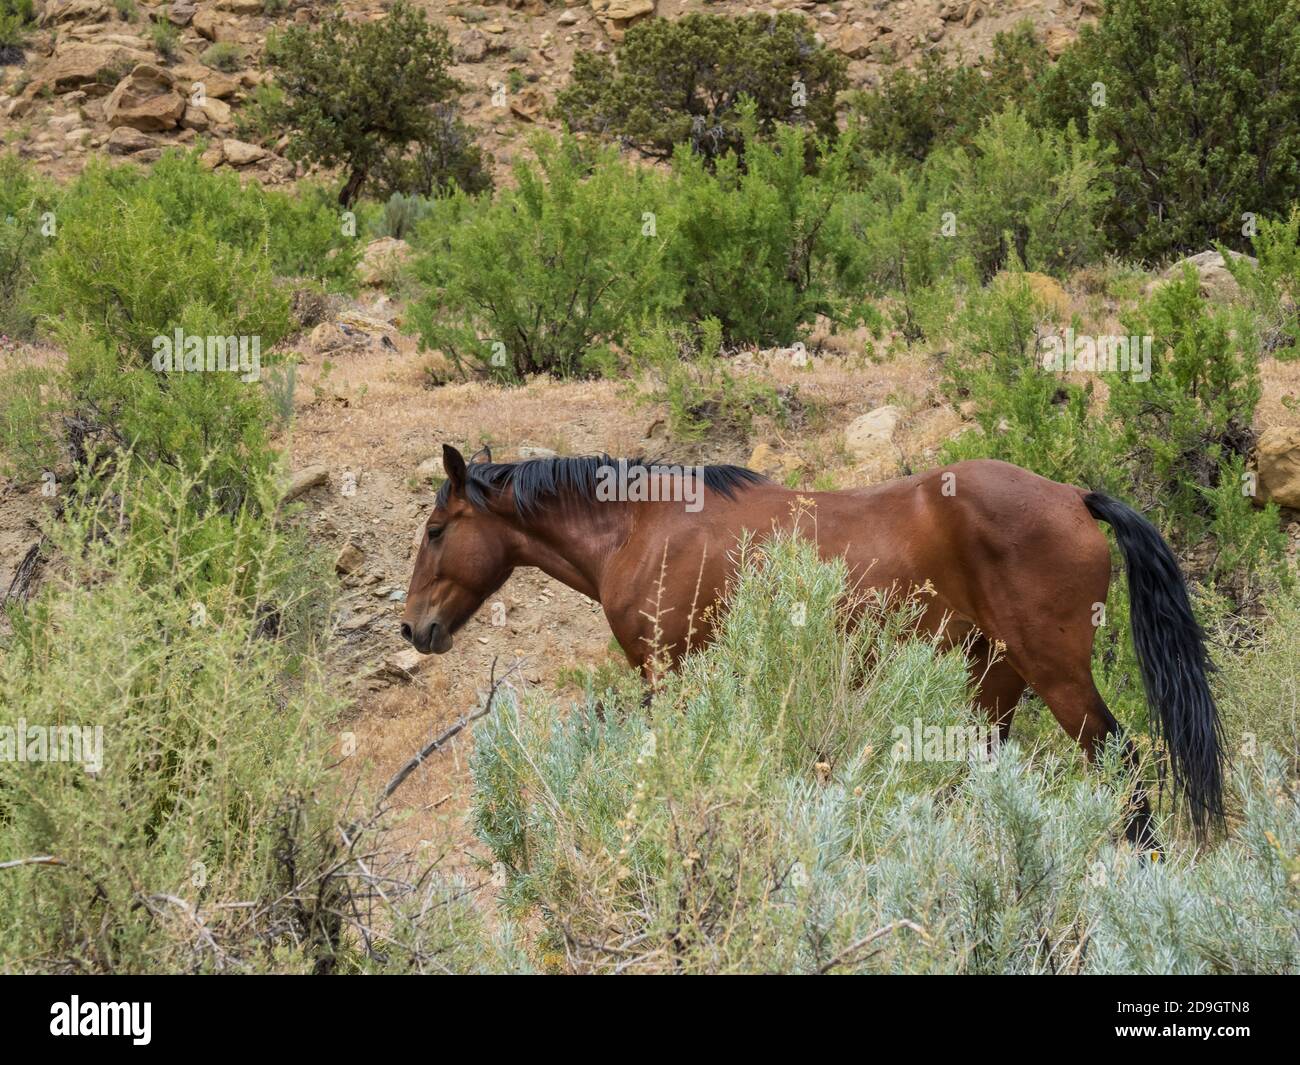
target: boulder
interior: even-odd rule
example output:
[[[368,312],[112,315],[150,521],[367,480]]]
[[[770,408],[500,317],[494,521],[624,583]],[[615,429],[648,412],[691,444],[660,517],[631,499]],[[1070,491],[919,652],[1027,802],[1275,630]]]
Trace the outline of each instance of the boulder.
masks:
[[[349,541],[341,550],[335,560],[335,571],[341,575],[351,575],[357,572],[365,563],[365,553],[355,544]]]
[[[197,5],[187,0],[177,0],[167,8],[167,18],[174,26],[183,27],[190,25],[197,11]]]
[[[187,102],[174,88],[174,80],[169,71],[151,64],[140,64],[126,77],[121,80],[109,96],[104,109],[105,118],[110,127],[128,126],[141,131],[160,131],[175,128],[185,111]]]
[[[546,99],[543,93],[535,88],[527,88],[519,92],[511,94],[510,98],[509,107],[512,114],[521,119],[528,122],[535,122],[546,111]]]
[[[845,434],[845,448],[857,462],[877,461],[883,459],[895,460],[896,456],[893,434],[902,416],[902,411],[898,406],[888,405],[876,409],[855,419],[847,428]]]
[[[71,23],[82,24],[104,22],[112,16],[112,10],[104,0],[49,0],[36,23],[42,27]]]
[[[233,41],[237,36],[237,32],[231,24],[221,17],[212,9],[198,9],[193,17],[192,22],[193,29],[202,37],[213,42]]]
[[[56,47],[54,55],[28,87],[24,95],[34,96],[46,90],[59,94],[83,88],[90,96],[104,95],[110,92],[119,79],[115,74],[153,60],[152,55],[142,50],[111,43],[97,44],[73,43]]]
[[[1185,268],[1190,265],[1198,274],[1200,291],[1202,297],[1215,302],[1230,302],[1240,297],[1240,287],[1228,269],[1221,253],[1214,250],[1207,250],[1196,255],[1180,260],[1165,270],[1159,279],[1148,288],[1158,287],[1162,282],[1181,278]],[[1240,253],[1230,252],[1235,262],[1244,259],[1254,265],[1258,260]]]
[[[621,41],[627,29],[635,23],[645,18],[654,16],[656,9],[655,0],[591,0],[591,9],[601,23],[610,39],[616,42]]]
[[[185,63],[172,68],[178,88],[187,95],[193,95],[201,89],[202,96],[224,100],[234,97],[240,88],[239,80],[232,76],[197,63]]]
[[[158,147],[158,142],[144,132],[129,126],[121,126],[113,129],[107,140],[106,146],[108,153],[116,155],[132,155]]]
[[[870,53],[872,44],[876,39],[880,31],[878,26],[861,27],[852,25],[843,29],[837,38],[835,46],[836,50],[848,57],[856,59],[866,58]]]
[[[288,502],[302,495],[310,489],[327,483],[329,474],[328,468],[323,465],[313,465],[304,468],[294,473],[282,497],[283,501]]]
[[[216,0],[215,7],[218,10],[243,15],[255,15],[263,13],[264,0]]]
[[[246,166],[257,162],[268,156],[266,150],[256,145],[234,139],[226,138],[222,143],[223,157],[225,162],[231,166],[238,167]]]
[[[1258,476],[1259,497],[1261,502],[1274,502],[1283,507],[1300,509],[1300,426],[1269,428],[1262,433],[1257,441],[1255,453]]]

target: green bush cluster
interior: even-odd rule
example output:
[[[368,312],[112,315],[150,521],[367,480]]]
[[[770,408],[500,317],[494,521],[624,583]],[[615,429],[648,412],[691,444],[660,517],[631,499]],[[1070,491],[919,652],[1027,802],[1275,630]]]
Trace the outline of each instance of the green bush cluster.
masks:
[[[816,173],[806,171],[807,134],[795,127],[783,127],[771,142],[758,141],[751,107],[747,126],[755,138],[742,169],[735,155],[724,156],[711,168],[684,149],[666,174],[626,163],[612,149],[588,147],[571,138],[536,142],[536,159],[517,163],[515,185],[491,200],[456,194],[438,204],[416,232],[417,278],[427,291],[411,315],[426,344],[506,381],[540,372],[561,375],[595,372],[610,364],[611,348],[623,345],[643,323],[662,313],[686,324],[717,319],[727,343],[790,344],[821,313],[847,320],[860,311],[834,286],[827,220],[846,181],[847,146],[826,147]]]
[[[866,155],[887,155],[916,166],[940,149],[969,146],[985,119],[1008,106],[1020,107],[1037,128],[1063,130],[1071,124],[1094,139],[1115,160],[1114,191],[1106,203],[1103,234],[1109,251],[1148,262],[1204,250],[1217,241],[1243,249],[1255,218],[1286,215],[1294,199],[1296,167],[1300,162],[1300,121],[1295,104],[1300,88],[1300,12],[1265,0],[1111,0],[1056,62],[1048,63],[1045,48],[1028,25],[998,36],[981,66],[967,66],[931,55],[912,69],[892,72],[877,91],[853,96],[848,103]]]
[[[59,195],[39,194],[26,178],[6,186],[20,221],[4,237],[19,240],[6,264],[7,316],[33,315],[45,334],[67,350],[66,365],[56,370],[14,366],[3,402],[6,464],[27,477],[56,468],[67,457],[77,466],[89,465],[100,450],[127,446],[144,460],[196,472],[237,511],[257,472],[269,469],[266,393],[258,372],[165,373],[154,366],[158,337],[241,337],[250,360],[256,341],[263,375],[269,372],[275,344],[295,329],[288,278],[302,278],[335,289],[352,287],[360,249],[321,190],[309,189],[295,196],[242,187],[236,175],[207,172],[194,153],[166,155],[151,171],[93,165]],[[49,225],[50,239],[39,237],[43,224]]]
[[[760,133],[770,135],[780,124],[801,124],[827,139],[836,133],[836,95],[847,86],[845,59],[817,41],[814,26],[800,14],[726,16],[692,12],[675,19],[649,19],[631,28],[612,56],[583,50],[576,54],[569,85],[560,93],[555,109],[572,132],[592,133],[618,140],[652,159],[671,160],[679,145],[688,145],[706,164],[730,154],[742,155],[755,138],[744,129],[743,101],[750,100]]]

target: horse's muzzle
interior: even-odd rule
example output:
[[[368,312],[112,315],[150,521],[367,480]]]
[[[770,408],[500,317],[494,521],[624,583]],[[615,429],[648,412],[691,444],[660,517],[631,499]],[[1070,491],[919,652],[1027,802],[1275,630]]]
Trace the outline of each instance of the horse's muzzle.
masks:
[[[401,636],[422,654],[444,654],[452,648],[453,639],[447,628],[437,622],[433,622],[417,631],[411,624],[405,622],[401,623]]]

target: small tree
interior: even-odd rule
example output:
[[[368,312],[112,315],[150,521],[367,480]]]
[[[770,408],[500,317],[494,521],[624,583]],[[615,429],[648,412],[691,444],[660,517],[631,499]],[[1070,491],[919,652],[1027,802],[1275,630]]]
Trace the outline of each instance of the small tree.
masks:
[[[769,134],[777,123],[808,124],[825,137],[834,137],[836,96],[846,86],[845,59],[817,42],[814,29],[801,15],[783,13],[774,18],[756,15],[737,18],[693,13],[676,20],[654,19],[631,28],[614,58],[589,52],[576,54],[571,83],[559,96],[556,109],[572,131],[616,137],[648,157],[669,160],[676,144],[687,143],[708,161],[743,149],[739,105],[744,96],[754,100],[760,133]]]
[[[371,177],[398,168],[412,145],[438,143],[444,119],[436,105],[447,104],[461,87],[446,71],[452,54],[445,30],[430,24],[423,12],[399,1],[382,21],[353,23],[336,11],[315,28],[294,27],[268,42],[267,55],[284,93],[265,97],[260,101],[269,127],[291,130],[288,157],[318,165],[346,167],[349,175],[339,195],[340,205],[351,206]]]

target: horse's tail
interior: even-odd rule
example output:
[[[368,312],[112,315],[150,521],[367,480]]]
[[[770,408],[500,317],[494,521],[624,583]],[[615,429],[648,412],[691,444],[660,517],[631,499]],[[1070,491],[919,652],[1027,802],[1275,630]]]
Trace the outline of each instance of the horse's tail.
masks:
[[[1083,502],[1093,517],[1112,526],[1127,567],[1132,632],[1155,735],[1164,737],[1175,792],[1185,794],[1196,832],[1203,835],[1212,821],[1223,818],[1222,787],[1223,766],[1222,729],[1206,675],[1215,669],[1207,654],[1203,632],[1193,616],[1184,579],[1174,554],[1155,527],[1130,506],[1094,491],[1083,496]]]

